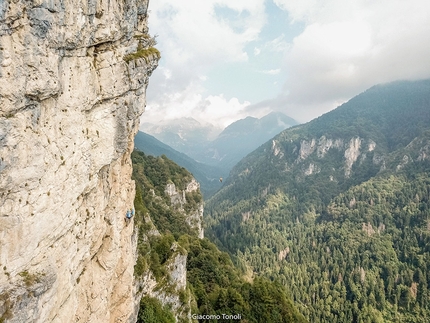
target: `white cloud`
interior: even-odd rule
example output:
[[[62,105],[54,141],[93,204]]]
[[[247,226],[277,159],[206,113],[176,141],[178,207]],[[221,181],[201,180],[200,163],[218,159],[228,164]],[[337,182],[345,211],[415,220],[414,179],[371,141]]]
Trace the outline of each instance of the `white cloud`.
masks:
[[[159,36],[157,48],[161,51],[160,65],[151,78],[148,90],[148,113],[152,110],[151,114],[156,114],[155,107],[160,108],[160,117],[182,116],[192,113],[189,109],[208,96],[202,85],[207,78],[206,75],[207,71],[217,65],[221,65],[227,62],[242,62],[248,60],[248,56],[244,48],[250,42],[256,40],[266,19],[264,11],[264,0],[238,0],[234,1],[220,0],[207,0],[203,1],[185,0],[179,2],[175,0],[159,0],[150,2],[150,13],[149,20],[150,32]],[[240,19],[230,19],[227,15],[223,15],[223,10],[238,15]],[[192,96],[189,92],[191,88],[195,91]],[[236,28],[239,24],[241,28]]]
[[[221,124],[245,116],[247,111],[256,116],[273,109],[280,110],[301,121],[307,121],[335,107],[374,84],[402,79],[430,78],[430,2],[426,0],[371,0],[273,0],[279,7],[287,11],[291,24],[299,23],[291,30],[302,30],[290,43],[291,31],[283,30],[266,34],[281,36],[273,39],[264,39],[260,32],[265,23],[272,18],[265,15],[264,0],[207,0],[203,1],[187,0],[158,0],[150,2],[150,32],[157,35],[162,56],[160,66],[151,77],[148,93],[148,111],[142,118],[171,118],[185,116],[195,116]],[[277,97],[258,104],[249,105],[243,100],[227,99],[219,93],[208,93],[204,86],[210,69],[225,68],[226,63],[233,67],[253,59],[256,65],[248,64],[255,71],[279,76],[286,80],[282,93]],[[283,66],[276,66],[276,61],[269,60],[275,56],[284,56]],[[270,65],[258,65],[262,61],[270,61]],[[245,48],[251,53],[249,58]]]
[[[273,39],[265,41],[264,42],[260,47],[255,47],[253,53],[254,51],[254,56],[257,56],[263,53],[263,54],[274,53],[279,53],[286,54],[291,47],[291,43],[290,45],[285,39],[285,35],[281,33],[281,35]]]
[[[162,72],[166,80],[167,80],[171,79],[172,75],[172,71],[167,68],[160,67],[160,69]]]
[[[202,96],[203,90],[199,84],[191,83],[185,90],[178,92],[170,93],[166,93],[156,101],[149,102],[142,117],[142,122],[158,123],[164,120],[172,120],[180,118],[184,116],[192,117],[202,123],[210,123],[216,126],[223,128],[236,120],[247,116],[246,107],[250,105],[248,101],[241,102],[236,98],[226,99],[222,94],[218,95],[210,95]]]
[[[430,77],[430,43],[428,39],[430,32],[430,2],[426,0],[377,0],[373,1],[355,0],[348,1],[340,0],[305,0],[301,1],[285,0],[274,0],[280,8],[288,11],[292,23],[297,22],[304,23],[304,31],[296,37],[286,55],[284,69],[288,75],[282,100],[277,99],[272,102],[283,102],[284,109],[287,105],[294,116],[308,120],[334,107],[375,84],[402,79],[416,79]]]
[[[241,103],[237,98],[232,98],[227,101],[222,94],[215,96],[211,95],[206,97],[205,101],[208,105],[204,105],[204,109],[201,110],[198,116],[199,120],[205,120],[217,125],[221,125],[225,127],[240,118],[247,117],[246,108],[250,103],[246,101]]]
[[[186,63],[193,63],[193,67],[203,67],[211,65],[215,62],[234,61],[242,61],[247,59],[247,55],[243,48],[245,44],[256,39],[265,21],[263,0],[242,1],[208,0],[204,1],[184,0],[179,2],[175,0],[161,0],[150,2],[150,14],[149,21],[151,32],[159,35],[159,45],[165,58],[165,64],[177,67]],[[245,28],[240,32],[234,30],[226,19],[216,15],[216,8],[228,8],[238,13],[246,12],[247,16],[240,19]]]
[[[282,34],[276,38],[265,43],[264,47],[268,50],[274,52],[285,52],[290,49],[290,44],[285,40],[285,36],[286,35]]]

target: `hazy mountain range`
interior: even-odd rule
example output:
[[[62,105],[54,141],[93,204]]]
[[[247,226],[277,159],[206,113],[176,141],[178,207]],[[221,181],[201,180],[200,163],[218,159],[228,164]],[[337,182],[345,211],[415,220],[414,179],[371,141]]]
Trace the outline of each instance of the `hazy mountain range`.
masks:
[[[283,130],[297,124],[295,120],[279,112],[273,112],[261,118],[248,117],[237,121],[228,126],[222,131],[210,125],[202,125],[197,121],[191,118],[184,118],[158,125],[143,123],[140,129],[144,132],[149,134],[176,150],[185,154],[197,161],[209,165],[218,166],[224,170],[224,173],[228,173],[233,166],[241,159],[253,150]]]
[[[185,153],[191,157],[190,151],[193,151],[193,147],[200,147],[204,146],[209,142],[213,140],[222,132],[223,128],[218,128],[211,124],[202,124],[198,121],[192,118],[180,118],[172,120],[164,120],[157,124],[149,123],[142,123],[139,130],[153,136],[162,142],[180,152]]]

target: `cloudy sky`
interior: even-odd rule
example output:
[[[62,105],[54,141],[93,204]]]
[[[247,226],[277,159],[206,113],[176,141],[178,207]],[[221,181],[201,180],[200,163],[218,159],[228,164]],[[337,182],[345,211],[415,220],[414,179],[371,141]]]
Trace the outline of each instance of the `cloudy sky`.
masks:
[[[142,118],[142,122],[155,122],[182,117],[192,117],[200,121],[222,126],[249,115],[260,117],[271,111],[281,111],[301,122],[308,121],[332,109],[375,84],[403,79],[430,78],[430,0],[315,0],[150,0],[149,26],[150,33],[157,36],[157,46],[162,56],[159,66],[151,78],[147,94],[147,108]]]

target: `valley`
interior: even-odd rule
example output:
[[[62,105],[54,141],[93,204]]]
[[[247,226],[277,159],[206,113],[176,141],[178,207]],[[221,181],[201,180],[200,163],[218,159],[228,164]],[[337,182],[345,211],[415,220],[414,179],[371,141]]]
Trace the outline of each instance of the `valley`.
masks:
[[[200,163],[218,167],[228,174],[234,165],[249,153],[274,136],[286,128],[297,125],[297,122],[293,119],[280,112],[273,112],[261,118],[248,117],[234,122],[226,127],[221,131],[220,129],[216,130],[210,124],[202,125],[196,120],[189,118],[185,119],[172,120],[163,125],[144,124],[140,127],[141,131],[146,132],[176,150],[187,155]]]
[[[203,202],[198,185],[189,172],[163,156],[159,157],[148,156],[141,152],[135,151],[132,156],[133,162],[133,177],[136,182],[136,196],[134,205],[136,209],[135,228],[138,233],[137,244],[138,256],[134,271],[136,281],[137,297],[141,299],[137,316],[137,323],[151,323],[190,322],[229,322],[241,317],[243,322],[286,322],[306,322],[287,295],[285,288],[279,284],[262,277],[255,277],[251,280],[245,278],[242,271],[235,267],[229,255],[221,251],[211,242],[203,236],[202,222]]]
[[[297,309],[310,322],[426,322],[430,314],[429,292],[430,236],[430,178],[430,80],[411,82],[399,82],[374,86],[336,109],[308,123],[284,130],[244,158],[234,167],[218,192],[205,201],[204,222],[205,234],[219,249],[228,253],[240,274],[252,280],[267,279],[283,286]],[[200,310],[204,304],[197,302]]]
[[[174,120],[157,125],[145,123],[142,126],[135,139],[135,148],[155,156],[165,155],[180,165],[191,171],[201,185],[203,195],[208,198],[214,194],[222,185],[222,179],[228,177],[230,171],[235,164],[253,150],[283,130],[297,124],[295,120],[281,113],[273,112],[260,119],[249,117],[234,122],[221,131],[210,124],[204,125],[191,118],[186,118]]]

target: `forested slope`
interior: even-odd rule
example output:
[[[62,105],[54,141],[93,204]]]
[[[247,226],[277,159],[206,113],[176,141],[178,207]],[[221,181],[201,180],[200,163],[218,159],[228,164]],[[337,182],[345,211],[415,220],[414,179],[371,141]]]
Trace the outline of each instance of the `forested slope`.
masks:
[[[144,292],[140,306],[138,322],[153,323],[163,323],[174,322],[176,315],[181,322],[188,322],[187,312],[190,314],[193,322],[232,322],[226,315],[240,315],[238,322],[258,323],[263,322],[307,322],[287,296],[284,286],[259,277],[244,279],[244,273],[235,267],[228,254],[221,251],[207,239],[199,239],[197,229],[189,225],[187,218],[200,208],[202,197],[198,189],[188,193],[188,188],[193,179],[189,172],[163,156],[159,157],[148,156],[141,152],[136,151],[132,153],[133,167],[133,177],[136,182],[136,197],[135,201],[136,217],[135,222],[138,232],[138,245],[139,255],[135,270],[136,279],[148,282],[147,276],[155,277],[156,287],[150,292]],[[186,286],[179,290],[176,284],[171,284],[172,276],[180,276],[180,273],[173,273],[171,264],[178,264],[176,260],[186,255]],[[185,198],[177,200],[175,195],[168,195],[165,187],[172,187],[173,183],[179,195],[184,194]],[[199,317],[199,315],[219,315],[220,319]],[[168,301],[176,296],[179,300],[172,306]],[[148,284],[142,284],[140,289],[145,289]]]
[[[312,322],[427,322],[430,318],[430,255],[430,221],[429,217],[430,179],[430,80],[413,82],[400,82],[376,86],[354,98],[337,109],[303,125],[286,130],[241,161],[233,170],[224,188],[208,201],[206,209],[207,234],[220,246],[236,257],[239,265],[269,278],[282,281],[289,290],[300,310]]]

